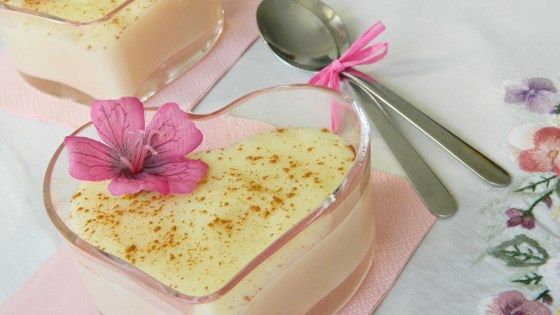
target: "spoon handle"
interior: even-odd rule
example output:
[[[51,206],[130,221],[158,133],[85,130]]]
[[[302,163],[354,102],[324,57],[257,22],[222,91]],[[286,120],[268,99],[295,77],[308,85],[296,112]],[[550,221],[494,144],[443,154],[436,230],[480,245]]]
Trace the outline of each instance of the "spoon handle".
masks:
[[[369,93],[353,82],[349,81],[351,88],[362,102],[364,109],[399,163],[428,210],[438,217],[448,217],[454,214],[458,208],[454,198],[437,176],[407,140],[394,125],[391,119],[383,109],[377,100]]]
[[[495,186],[503,187],[511,184],[511,177],[506,171],[487,157],[478,151],[408,102],[390,90],[379,83],[370,83],[360,78],[348,73],[343,73],[344,76],[365,90],[379,100],[381,104],[388,107],[406,119],[461,162],[468,168],[482,178]]]

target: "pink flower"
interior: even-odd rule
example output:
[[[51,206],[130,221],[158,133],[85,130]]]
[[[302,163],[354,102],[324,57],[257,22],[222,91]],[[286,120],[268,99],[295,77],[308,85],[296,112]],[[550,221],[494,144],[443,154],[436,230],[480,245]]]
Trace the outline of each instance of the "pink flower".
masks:
[[[518,158],[519,167],[523,170],[530,172],[544,172],[551,171],[560,176],[560,128],[552,127],[546,127],[538,130],[533,136],[533,141],[534,147],[530,149],[521,151]]]
[[[514,290],[501,293],[496,297],[487,305],[481,309],[481,313],[488,315],[552,315],[551,310],[540,302],[527,300],[521,292]]]
[[[514,227],[520,225],[524,228],[529,229],[533,229],[535,226],[535,218],[530,212],[528,213],[516,208],[511,208],[506,211],[506,213],[508,220],[506,223],[508,227]]]
[[[143,104],[137,98],[122,98],[118,100],[96,101],[92,104],[91,115],[92,121],[103,143],[92,139],[76,136],[67,136],[64,142],[68,151],[70,175],[76,179],[90,181],[101,181],[110,179],[109,190],[113,195],[132,194],[143,190],[156,191],[162,194],[191,192],[207,170],[207,165],[202,161],[186,159],[186,155],[194,150],[202,141],[202,134],[177,104],[169,103],[161,106],[149,124],[145,127]]]

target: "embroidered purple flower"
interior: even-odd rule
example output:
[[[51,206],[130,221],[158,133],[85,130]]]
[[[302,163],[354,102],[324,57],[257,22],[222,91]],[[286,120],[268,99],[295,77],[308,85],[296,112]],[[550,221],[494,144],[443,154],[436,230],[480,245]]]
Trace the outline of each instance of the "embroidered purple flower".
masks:
[[[511,208],[506,211],[506,213],[508,220],[506,223],[508,227],[514,227],[520,225],[524,228],[529,229],[533,229],[535,226],[535,220],[533,215],[516,208]]]
[[[517,104],[524,106],[528,110],[538,113],[549,113],[553,110],[555,106],[560,104],[560,94],[557,93],[557,90],[552,81],[546,78],[531,78],[523,80],[520,84],[513,84],[505,87],[505,102]]]
[[[194,150],[202,141],[202,134],[177,104],[169,103],[161,106],[149,124],[145,127],[143,104],[137,98],[122,98],[118,100],[96,101],[92,104],[91,115],[92,121],[103,143],[89,138],[74,136],[66,137],[64,142],[68,151],[70,176],[80,180],[93,181],[111,180],[108,190],[115,195],[136,193],[142,190],[156,191],[162,194],[191,192],[207,170],[207,165],[200,161],[187,159],[186,155]]]
[[[543,200],[543,201],[549,210],[552,207],[553,203],[552,198],[550,196],[546,196]]]
[[[552,315],[551,310],[540,302],[528,300],[525,297],[521,292],[514,290],[501,293],[481,308],[481,313],[487,315]]]
[[[544,303],[548,305],[553,305],[551,304],[555,301],[553,299],[549,294],[545,294],[542,298],[543,303]]]

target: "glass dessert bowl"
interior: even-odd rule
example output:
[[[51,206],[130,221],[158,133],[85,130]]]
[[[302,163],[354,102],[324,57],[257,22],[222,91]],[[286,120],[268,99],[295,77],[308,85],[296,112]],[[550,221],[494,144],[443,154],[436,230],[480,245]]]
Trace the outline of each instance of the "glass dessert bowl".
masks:
[[[371,263],[374,237],[374,220],[368,193],[370,170],[369,127],[363,111],[355,102],[339,92],[324,88],[306,85],[295,85],[270,88],[251,93],[210,114],[189,116],[205,136],[199,151],[215,150],[272,130],[290,130],[296,128],[309,128],[325,130],[331,125],[330,107],[335,103],[346,109],[335,134],[354,148],[354,157],[343,177],[329,193],[301,219],[269,243],[264,244],[263,249],[251,257],[245,257],[246,263],[229,279],[217,289],[203,294],[189,295],[165,284],[125,259],[121,259],[89,243],[71,228],[72,200],[80,183],[69,175],[66,149],[62,144],[54,155],[47,169],[44,184],[45,205],[50,218],[73,253],[85,282],[99,310],[104,314],[139,313],[191,314],[259,314],[276,313],[297,314],[304,313],[319,314],[334,313],[351,297],[365,276]],[[95,137],[95,131],[90,123],[76,130],[73,135]],[[147,110],[146,116],[154,115],[155,109]]]
[[[13,61],[21,75],[27,82],[42,91],[88,104],[94,99],[113,99],[125,95],[145,100],[166,84],[178,76],[204,56],[216,42],[222,30],[223,16],[221,0],[132,0],[42,1],[0,0],[0,34]]]

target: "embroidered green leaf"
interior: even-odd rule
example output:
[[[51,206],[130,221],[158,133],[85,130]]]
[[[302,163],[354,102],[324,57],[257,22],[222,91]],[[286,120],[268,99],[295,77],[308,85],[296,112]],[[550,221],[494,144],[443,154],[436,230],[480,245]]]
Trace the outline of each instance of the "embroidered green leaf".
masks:
[[[489,252],[490,255],[505,262],[509,267],[520,267],[539,266],[545,264],[549,257],[549,256],[545,249],[536,241],[523,234],[514,237],[512,240],[506,241],[496,247]]]
[[[526,285],[538,285],[542,279],[543,277],[533,272],[529,274],[526,274],[522,279],[518,279],[512,280],[512,282],[519,283]]]
[[[559,197],[560,195],[560,181],[558,182],[557,183],[555,187],[555,192]]]

